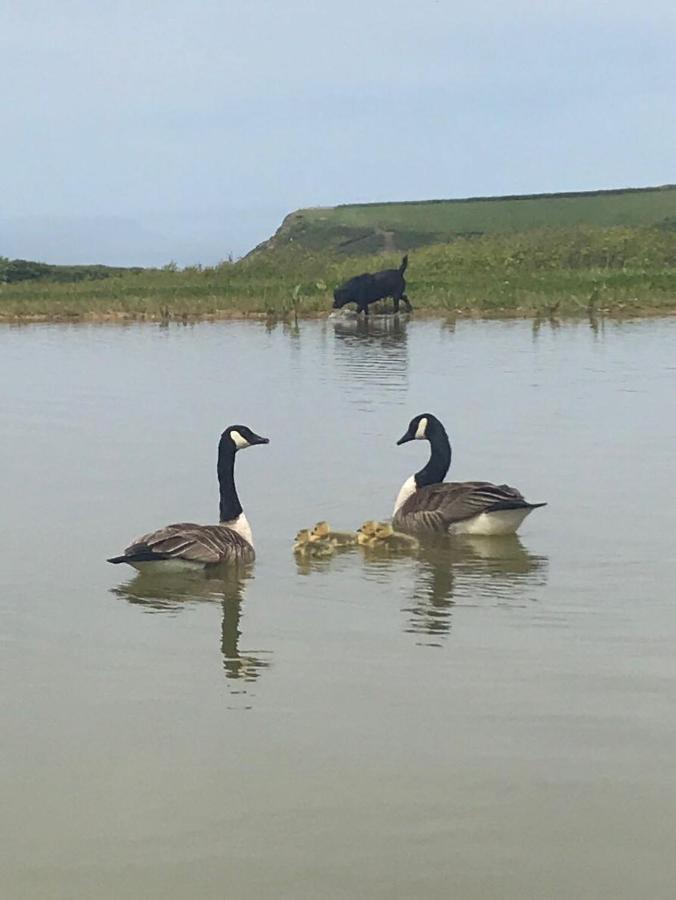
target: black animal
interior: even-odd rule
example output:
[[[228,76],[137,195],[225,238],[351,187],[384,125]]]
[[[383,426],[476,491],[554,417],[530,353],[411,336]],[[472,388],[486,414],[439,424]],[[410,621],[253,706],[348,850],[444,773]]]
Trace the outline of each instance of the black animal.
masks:
[[[404,255],[399,269],[389,269],[373,273],[366,273],[353,277],[337,288],[334,292],[333,309],[338,309],[351,302],[356,302],[358,313],[363,311],[365,315],[369,314],[368,305],[384,298],[392,297],[394,301],[394,312],[398,313],[400,301],[404,301],[409,312],[413,309],[405,293],[406,285],[404,275],[408,262],[408,255]]]

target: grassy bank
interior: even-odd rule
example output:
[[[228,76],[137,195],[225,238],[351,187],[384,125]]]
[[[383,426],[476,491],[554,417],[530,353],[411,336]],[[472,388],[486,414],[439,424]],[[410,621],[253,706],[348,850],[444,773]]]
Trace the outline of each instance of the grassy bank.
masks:
[[[524,315],[573,314],[591,309],[606,312],[676,311],[676,231],[667,228],[578,226],[486,235],[421,248],[411,253],[408,273],[408,294],[419,312],[486,315],[507,313]],[[255,253],[242,260],[210,268],[165,269],[124,272],[105,279],[64,284],[42,280],[0,285],[0,319],[7,321],[43,319],[177,319],[240,316],[305,317],[329,311],[334,286],[354,274],[399,264],[400,253],[347,258],[330,252],[314,252],[291,244]]]

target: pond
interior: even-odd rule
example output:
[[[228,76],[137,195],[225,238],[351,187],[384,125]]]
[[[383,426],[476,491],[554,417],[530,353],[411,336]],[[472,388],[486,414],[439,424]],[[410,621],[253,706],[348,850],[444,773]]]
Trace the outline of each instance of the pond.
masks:
[[[242,322],[163,327],[149,324],[5,327],[0,330],[2,529],[1,603],[3,884],[7,898],[307,898],[601,898],[672,897],[676,868],[676,716],[673,699],[676,658],[675,447],[676,319],[532,326],[529,322],[375,320],[302,322],[298,328]],[[348,552],[306,564],[290,551],[294,532],[324,518],[338,529],[389,516],[399,487],[428,457],[423,443],[394,446],[412,415],[435,412],[446,425],[455,451],[449,477],[511,483],[533,501],[546,501],[511,539],[457,538],[403,557]],[[223,578],[164,584],[104,562],[137,535],[172,521],[217,521],[216,448],[221,430],[231,423],[245,423],[271,442],[238,456],[235,478],[259,551],[253,568]]]

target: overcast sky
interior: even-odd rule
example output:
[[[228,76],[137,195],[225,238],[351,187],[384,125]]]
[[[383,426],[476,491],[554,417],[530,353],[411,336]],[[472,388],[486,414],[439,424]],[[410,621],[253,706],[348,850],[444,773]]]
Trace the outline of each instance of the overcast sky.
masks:
[[[448,0],[340,0],[0,0],[0,255],[67,261],[143,264],[205,262],[241,254],[274,231],[285,213],[298,207],[360,201],[415,199],[659,184],[676,181],[676,3],[672,0],[638,2],[587,0],[481,0],[459,3]]]

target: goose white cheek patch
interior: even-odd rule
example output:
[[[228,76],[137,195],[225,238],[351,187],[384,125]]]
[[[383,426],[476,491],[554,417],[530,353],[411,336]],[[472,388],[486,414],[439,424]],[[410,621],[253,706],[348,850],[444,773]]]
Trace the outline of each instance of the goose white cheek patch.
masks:
[[[415,435],[415,439],[425,439],[426,435],[426,430],[428,421],[426,417],[420,419]]]
[[[249,442],[237,431],[233,430],[230,434],[233,441],[237,449],[242,449],[246,448],[250,446]]]

